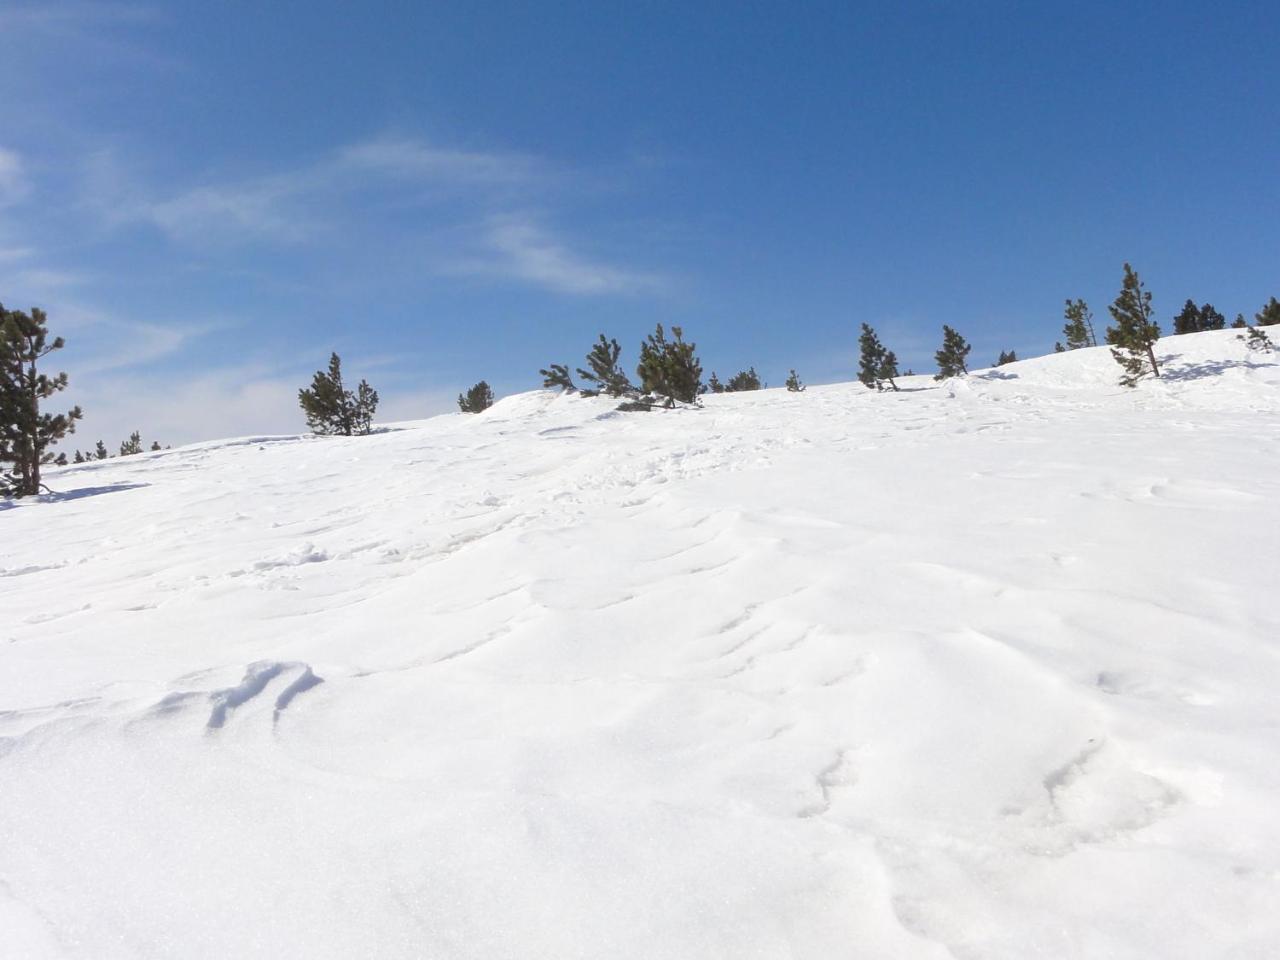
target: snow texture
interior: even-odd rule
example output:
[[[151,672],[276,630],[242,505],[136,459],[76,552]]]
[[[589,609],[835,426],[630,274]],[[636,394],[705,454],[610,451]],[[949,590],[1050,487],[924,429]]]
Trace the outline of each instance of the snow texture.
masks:
[[[479,416],[450,415],[359,438],[263,437],[207,444],[49,471],[55,494],[0,508],[0,954],[7,960],[151,958],[871,958],[1193,960],[1280,957],[1280,549],[1280,367],[1224,331],[1161,340],[1166,379],[1125,391],[1104,348],[1023,361],[945,384],[906,377],[901,393],[876,394],[854,384],[707,397],[705,409],[621,415],[609,401],[539,392],[509,397]]]

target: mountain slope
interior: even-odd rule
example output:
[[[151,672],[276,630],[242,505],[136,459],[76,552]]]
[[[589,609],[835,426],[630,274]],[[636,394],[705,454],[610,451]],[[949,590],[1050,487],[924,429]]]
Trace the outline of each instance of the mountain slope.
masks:
[[[540,392],[510,397],[478,417],[440,417],[365,438],[272,437],[218,442],[51,472],[56,495],[0,511],[0,927],[20,957],[801,957],[805,958],[1266,957],[1280,950],[1280,791],[1275,531],[1280,530],[1280,367],[1223,331],[1162,340],[1167,379],[1123,391],[1105,349],[1028,360],[943,385],[912,377],[899,394],[873,394],[856,384],[708,397],[705,410],[619,415],[609,402]]]

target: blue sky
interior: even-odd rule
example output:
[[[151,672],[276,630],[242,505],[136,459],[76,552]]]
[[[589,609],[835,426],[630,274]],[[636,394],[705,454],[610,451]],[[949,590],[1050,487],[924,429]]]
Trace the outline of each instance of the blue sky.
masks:
[[[943,322],[964,332],[984,364],[1003,349],[1045,353],[1060,335],[1062,300],[1084,296],[1102,319],[1128,259],[1140,270],[1166,322],[1189,296],[1249,316],[1280,289],[1280,4],[786,3],[16,3],[0,0],[0,301],[11,307],[44,306],[69,345],[60,358],[87,419],[72,444],[115,443],[133,428],[168,442],[303,428],[295,392],[335,349],[351,377],[366,376],[382,393],[385,419],[448,411],[458,391],[485,377],[500,395],[532,388],[548,361],[577,363],[601,330],[619,338],[629,362],[654,322],[682,325],[721,377],[751,364],[777,385],[791,366],[815,384],[854,376],[858,323],[871,322],[907,366],[930,371]]]

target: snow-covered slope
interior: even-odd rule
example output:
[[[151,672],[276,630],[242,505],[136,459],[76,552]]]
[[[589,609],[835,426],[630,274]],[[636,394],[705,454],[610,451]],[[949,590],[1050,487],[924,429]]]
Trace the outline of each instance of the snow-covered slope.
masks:
[[[1162,340],[1168,378],[1126,392],[1105,349],[1034,359],[941,386],[919,377],[882,396],[854,384],[707,398],[704,410],[622,415],[607,402],[537,392],[509,398],[479,417],[446,416],[361,439],[274,437],[212,443],[52,472],[57,495],[0,510],[0,956],[18,958],[1031,958],[1265,958],[1280,955],[1280,550],[1280,368],[1224,332]]]

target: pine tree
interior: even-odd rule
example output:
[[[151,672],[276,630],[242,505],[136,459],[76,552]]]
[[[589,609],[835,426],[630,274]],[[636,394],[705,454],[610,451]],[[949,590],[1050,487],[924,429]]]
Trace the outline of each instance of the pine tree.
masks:
[[[94,454],[94,458],[100,461],[109,458],[109,454],[103,441],[99,440],[96,445]]]
[[[1007,352],[1002,351],[999,356],[998,360],[996,361],[995,366],[1000,366],[1017,361],[1016,352],[1011,350]]]
[[[487,382],[482,380],[474,385],[465,394],[459,394],[457,402],[462,413],[478,414],[492,406],[494,402],[494,395]]]
[[[306,416],[308,427],[318,435],[341,435],[368,434],[371,430],[372,421],[378,402],[378,394],[365,380],[361,381],[355,394],[345,388],[341,373],[340,359],[336,352],[331,354],[328,371],[317,371],[310,388],[299,390],[299,402]]]
[[[1247,336],[1243,334],[1237,334],[1236,339],[1243,340],[1250,351],[1255,352],[1272,353],[1274,346],[1267,332],[1257,326],[1247,327]]]
[[[1062,344],[1061,342],[1055,342],[1054,347],[1054,353],[1061,353],[1066,352],[1066,348]]]
[[[646,394],[663,398],[665,406],[672,407],[677,403],[695,403],[704,388],[701,381],[702,367],[696,355],[696,344],[684,341],[682,327],[671,327],[672,339],[668,342],[662,324],[657,324],[655,333],[648,336],[641,346],[637,375]]]
[[[0,494],[19,497],[39,494],[41,487],[40,467],[55,458],[47,448],[75,430],[75,421],[83,417],[78,406],[64,414],[40,413],[40,404],[68,386],[66,373],[50,376],[39,372],[38,362],[65,345],[63,338],[48,339],[47,316],[37,307],[29,313],[6,310],[0,303]]]
[[[1160,336],[1158,324],[1152,320],[1151,293],[1145,290],[1137,272],[1125,262],[1122,292],[1108,309],[1116,325],[1106,330],[1106,342],[1110,344],[1113,357],[1124,370],[1119,382],[1122,386],[1133,387],[1146,375],[1160,376],[1153,346]]]
[[[1199,329],[1203,331],[1224,329],[1226,325],[1225,317],[1210,304],[1206,303],[1200,306],[1199,315]]]
[[[142,439],[139,431],[134,431],[128,440],[121,443],[120,448],[119,455],[123,457],[138,454],[142,452]]]
[[[1199,328],[1199,310],[1191,299],[1187,299],[1182,310],[1174,319],[1174,334],[1178,335],[1197,332]]]
[[[803,392],[806,388],[804,384],[799,379],[794,368],[792,368],[785,382],[785,387],[790,392]]]
[[[740,372],[732,377],[724,387],[725,392],[739,392],[760,390],[762,386],[761,380],[752,366],[749,370]]]
[[[372,430],[372,422],[379,400],[377,392],[368,384],[366,380],[362,379],[357,388],[352,413],[352,421],[355,432],[362,435],[368,435]]]
[[[1174,334],[1183,334],[1211,330],[1222,330],[1225,325],[1225,317],[1210,304],[1206,303],[1199,307],[1189,298],[1185,303],[1183,309],[1174,319]]]
[[[860,354],[858,380],[867,388],[882,391],[888,389],[899,390],[894,380],[898,375],[896,356],[882,345],[873,328],[863,322],[859,340]]]
[[[571,378],[567,365],[559,364],[550,364],[549,368],[538,371],[543,378],[543,388],[559,388],[566,392],[575,392],[577,388]]]
[[[943,325],[944,338],[942,346],[934,355],[940,371],[933,378],[940,380],[962,375],[967,373],[966,359],[971,349],[969,345],[960,334],[948,325]]]
[[[153,452],[162,450],[161,446],[158,441],[154,441],[149,449]]]
[[[1236,318],[1230,326],[1234,329],[1244,329],[1248,327],[1248,325],[1242,313],[1238,313]]]
[[[1267,326],[1280,324],[1280,302],[1273,295],[1268,303],[1263,306],[1262,310],[1255,315],[1255,321],[1257,326]]]
[[[715,371],[713,371],[707,383],[708,391],[714,394],[719,394],[725,392],[725,386],[719,379]]]
[[[86,461],[86,457],[77,449],[75,452],[74,461],[72,461],[76,464],[81,464]]]
[[[1063,331],[1066,342],[1066,349],[1078,349],[1097,345],[1092,323],[1093,315],[1083,299],[1069,300],[1065,301],[1064,315],[1066,320]],[[1059,344],[1055,344],[1055,352],[1063,352]]]
[[[577,371],[580,377],[586,381],[597,385],[596,389],[585,393],[603,393],[611,397],[619,397],[631,394],[636,392],[626,375],[619,366],[621,347],[616,339],[607,339],[603,333],[586,357],[588,369],[579,367]]]
[[[53,461],[54,465],[61,467],[68,465],[68,459],[65,452],[59,452]]]

